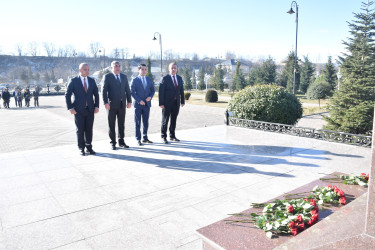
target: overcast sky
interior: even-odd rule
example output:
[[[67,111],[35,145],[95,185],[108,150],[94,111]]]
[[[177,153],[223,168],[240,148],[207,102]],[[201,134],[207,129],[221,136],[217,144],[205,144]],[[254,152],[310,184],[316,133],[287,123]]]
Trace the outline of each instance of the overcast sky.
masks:
[[[39,43],[51,42],[59,46],[70,44],[79,50],[87,52],[90,42],[101,42],[108,55],[114,47],[128,48],[131,55],[146,56],[160,53],[159,42],[152,40],[155,31],[161,33],[163,50],[170,50],[181,55],[196,53],[200,56],[223,57],[228,50],[248,59],[254,60],[270,56],[279,61],[285,58],[290,51],[295,49],[296,16],[285,13],[290,9],[292,1],[276,0],[258,1],[250,0],[234,0],[230,1],[218,0],[145,0],[141,1],[129,0],[108,0],[104,1],[90,0],[17,0],[0,0],[0,48],[3,54],[16,54],[15,44],[22,43],[26,49],[28,42],[35,41]],[[336,57],[345,51],[342,43],[349,35],[347,21],[353,20],[353,12],[360,12],[361,0],[298,0],[299,10],[298,51],[299,58],[306,54],[314,62],[327,62],[327,56]]]

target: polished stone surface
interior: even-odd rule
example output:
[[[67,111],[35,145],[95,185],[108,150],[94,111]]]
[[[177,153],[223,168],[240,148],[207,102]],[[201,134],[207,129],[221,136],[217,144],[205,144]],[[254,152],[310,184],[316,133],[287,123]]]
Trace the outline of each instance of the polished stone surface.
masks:
[[[165,145],[160,142],[160,109],[152,113],[150,139],[156,143],[139,147],[133,135],[134,127],[130,109],[127,115],[126,141],[130,148],[111,151],[107,136],[107,129],[103,109],[94,124],[94,149],[98,155],[82,157],[78,153],[75,141],[74,123],[67,111],[59,106],[59,100],[41,100],[41,104],[50,106],[39,109],[0,110],[0,133],[5,136],[0,137],[0,249],[49,249],[53,248],[70,249],[201,249],[202,243],[195,230],[225,218],[231,213],[247,209],[252,202],[262,202],[304,185],[327,174],[337,171],[348,173],[368,172],[370,161],[370,149],[298,137],[220,125],[210,126],[223,123],[222,109],[185,106],[180,112],[177,135],[181,142]]]
[[[331,223],[331,218],[338,210],[342,214],[346,214],[355,208],[347,206],[332,206],[324,210],[319,210],[319,222],[298,235],[294,237],[290,235],[282,236],[276,236],[271,239],[267,238],[264,232],[255,227],[250,223],[239,223],[230,221],[242,220],[247,217],[232,216],[198,230],[198,234],[204,239],[210,239],[204,243],[209,246],[211,241],[225,249],[273,249],[286,243],[288,249],[300,249],[300,244],[307,242],[315,242],[314,239],[318,239],[325,243],[332,239],[332,235],[336,235],[334,228],[347,225],[346,220],[342,220],[340,216],[341,224],[335,223]],[[348,204],[352,205],[351,202],[357,197],[361,197],[368,189],[358,186],[351,186],[340,183],[334,183],[337,187],[345,192]],[[287,193],[293,194],[311,191],[317,184],[319,187],[326,186],[332,183],[319,180],[314,181]],[[246,214],[255,213],[261,213],[262,209],[258,208],[251,208],[244,211],[233,211],[233,213],[242,213]],[[323,229],[327,226],[321,226],[324,221],[326,225],[332,225],[331,232],[333,233],[327,234]],[[356,213],[364,213],[363,203],[366,199],[362,198],[362,206],[360,210],[356,210]],[[283,195],[265,202],[269,203],[276,199],[285,199]],[[336,172],[329,176],[323,178],[331,178],[341,174]],[[351,232],[354,237],[357,232]],[[347,231],[340,236],[348,234]],[[357,221],[351,221],[356,225]],[[309,238],[302,236],[304,235],[310,236]],[[365,219],[363,216],[362,225]],[[323,232],[318,235],[317,232]]]

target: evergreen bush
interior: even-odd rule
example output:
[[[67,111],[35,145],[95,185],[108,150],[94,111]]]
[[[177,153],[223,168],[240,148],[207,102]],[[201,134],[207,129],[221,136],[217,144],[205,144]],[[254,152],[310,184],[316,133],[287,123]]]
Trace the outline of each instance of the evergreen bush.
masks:
[[[217,102],[218,100],[218,95],[216,90],[208,90],[206,93],[205,97],[205,101],[208,102]]]
[[[189,100],[189,99],[191,95],[191,93],[189,92],[185,92],[184,95],[185,100]]]
[[[241,119],[254,120],[276,123],[279,123],[293,125],[302,117],[303,110],[300,101],[293,95],[286,91],[286,89],[280,86],[272,85],[257,85],[253,86],[248,86],[233,97],[229,104],[228,109],[233,112],[234,116]]]

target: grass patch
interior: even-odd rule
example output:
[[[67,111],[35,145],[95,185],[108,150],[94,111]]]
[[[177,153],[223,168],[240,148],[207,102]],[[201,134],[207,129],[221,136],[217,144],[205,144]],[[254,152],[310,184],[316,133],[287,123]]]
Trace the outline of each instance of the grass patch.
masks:
[[[320,113],[327,112],[327,109],[324,107],[303,107],[303,116],[315,114]]]

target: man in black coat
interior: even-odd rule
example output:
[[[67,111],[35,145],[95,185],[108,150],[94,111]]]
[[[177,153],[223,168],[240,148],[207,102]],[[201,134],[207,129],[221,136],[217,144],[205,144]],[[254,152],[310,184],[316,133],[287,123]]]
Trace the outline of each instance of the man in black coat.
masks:
[[[9,108],[10,96],[10,92],[9,94],[8,88],[5,88],[5,89],[2,96],[4,108]]]
[[[125,119],[126,111],[125,107],[130,108],[132,103],[131,94],[127,77],[125,74],[120,73],[121,69],[121,64],[117,61],[113,61],[111,64],[112,73],[109,73],[104,76],[104,82],[102,91],[103,101],[108,114],[109,136],[111,141],[110,141],[113,150],[116,150],[116,130],[115,132],[116,119],[117,117],[118,127],[118,142],[120,147],[129,148],[125,143],[124,139],[125,125]]]
[[[169,130],[170,140],[178,142],[180,140],[176,138],[175,132],[177,116],[178,116],[180,107],[185,105],[183,82],[181,76],[177,75],[177,64],[173,62],[169,64],[169,70],[170,74],[164,76],[161,83],[159,87],[159,105],[162,109],[162,118],[161,133],[162,141],[166,144],[168,143],[167,138],[167,129],[169,120],[170,118],[170,123]]]
[[[82,156],[85,156],[85,146],[88,153],[94,155],[96,154],[92,147],[93,128],[94,118],[94,113],[99,113],[99,98],[98,89],[94,79],[90,77],[88,77],[89,73],[89,66],[85,63],[81,63],[79,66],[80,75],[71,79],[70,83],[68,85],[65,96],[66,100],[67,109],[75,116],[76,132],[77,135],[78,147]],[[72,94],[74,94],[74,100],[72,103],[71,98]]]

